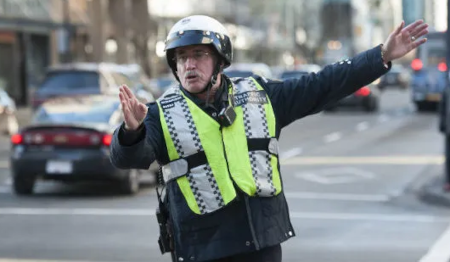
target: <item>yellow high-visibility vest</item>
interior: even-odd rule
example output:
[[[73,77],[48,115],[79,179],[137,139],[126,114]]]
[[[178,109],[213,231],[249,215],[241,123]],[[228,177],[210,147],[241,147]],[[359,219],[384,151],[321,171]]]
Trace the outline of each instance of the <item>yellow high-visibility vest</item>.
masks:
[[[276,119],[271,103],[266,93],[254,78],[235,79],[229,89],[230,102],[236,114],[236,118],[233,124],[227,127],[222,126],[182,93],[179,87],[174,87],[169,90],[157,101],[160,113],[160,119],[170,162],[162,167],[165,183],[170,183],[176,181],[191,210],[197,214],[203,214],[215,211],[225,206],[236,198],[237,193],[233,181],[241,191],[250,196],[269,197],[279,194],[282,190],[278,165],[278,142],[275,136]]]

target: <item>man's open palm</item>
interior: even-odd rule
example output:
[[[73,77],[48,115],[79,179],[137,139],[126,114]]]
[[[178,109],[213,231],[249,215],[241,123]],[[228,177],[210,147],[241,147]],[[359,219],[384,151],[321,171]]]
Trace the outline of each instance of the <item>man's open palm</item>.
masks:
[[[123,85],[120,89],[119,97],[122,107],[123,115],[124,113],[125,128],[131,130],[137,130],[140,125],[144,120],[147,113],[148,109],[146,105],[138,101],[135,96],[127,86]]]

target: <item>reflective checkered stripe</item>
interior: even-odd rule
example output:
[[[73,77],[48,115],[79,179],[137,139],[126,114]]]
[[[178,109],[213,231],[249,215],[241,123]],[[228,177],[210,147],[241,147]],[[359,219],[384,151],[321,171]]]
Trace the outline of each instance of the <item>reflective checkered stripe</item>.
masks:
[[[236,197],[236,193],[229,175],[223,149],[218,123],[213,120],[184,95],[178,88],[173,88],[172,92],[167,92],[158,102],[160,113],[160,119],[162,126],[170,160],[172,161],[192,155],[198,152],[204,151],[208,160],[207,164],[200,165],[191,169],[183,176],[178,177],[176,180],[191,210],[197,214],[206,214],[222,208]],[[208,161],[211,159],[215,161]]]
[[[224,129],[223,135],[228,159],[230,172],[237,185],[250,196],[255,196],[268,197],[276,195],[281,192],[281,182],[278,167],[278,157],[265,150],[249,151],[248,146],[247,139],[275,138],[275,116],[270,101],[262,87],[252,78],[247,78],[234,84],[234,95],[235,111],[237,115],[235,123],[231,126]]]

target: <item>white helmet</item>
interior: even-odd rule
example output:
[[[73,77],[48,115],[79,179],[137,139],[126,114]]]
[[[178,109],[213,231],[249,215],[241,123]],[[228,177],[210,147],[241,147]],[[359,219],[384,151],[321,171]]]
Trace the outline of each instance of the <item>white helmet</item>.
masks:
[[[231,42],[226,29],[220,22],[210,17],[202,15],[193,15],[179,20],[171,29],[165,42],[165,48],[167,61],[173,72],[176,78],[176,64],[174,60],[174,50],[179,47],[193,45],[203,44],[212,45],[222,59],[225,68],[231,64],[233,53]]]

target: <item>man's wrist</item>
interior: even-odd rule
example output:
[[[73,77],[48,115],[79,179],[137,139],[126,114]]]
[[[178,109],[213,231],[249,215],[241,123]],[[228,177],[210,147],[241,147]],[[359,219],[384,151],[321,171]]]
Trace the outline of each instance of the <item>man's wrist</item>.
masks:
[[[132,128],[127,125],[126,122],[124,122],[123,127],[125,130],[126,131],[133,132],[137,131],[142,128],[143,122],[139,124],[139,126],[135,129]]]
[[[388,65],[390,61],[387,59],[386,55],[386,51],[384,45],[385,44],[380,44],[381,54],[382,61],[384,66],[387,68],[389,68],[389,65]]]
[[[123,123],[120,128],[118,136],[119,138],[119,143],[122,145],[126,146],[130,146],[136,143],[142,139],[145,135],[145,127],[142,123],[136,130],[129,129],[131,130],[127,130],[125,127],[125,123]]]

